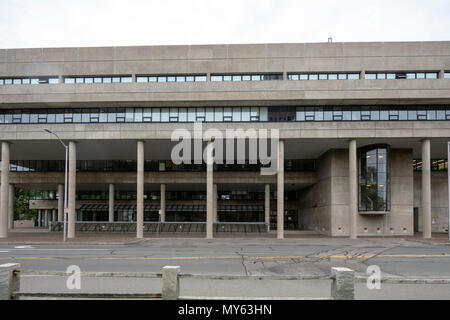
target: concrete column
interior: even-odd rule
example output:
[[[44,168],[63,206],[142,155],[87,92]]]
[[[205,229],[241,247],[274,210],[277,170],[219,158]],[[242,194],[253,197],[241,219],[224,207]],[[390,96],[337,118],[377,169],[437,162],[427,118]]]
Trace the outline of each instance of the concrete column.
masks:
[[[57,211],[56,209],[52,209],[52,222],[56,222],[57,220]]]
[[[425,138],[422,142],[422,201],[421,205],[422,209],[423,227],[423,238],[427,239],[431,238],[431,173],[430,144],[430,140]]]
[[[76,159],[77,159],[76,152],[76,142],[70,140],[69,145],[69,154],[68,183],[68,219],[67,238],[71,239],[75,238],[75,232],[76,210]]]
[[[38,210],[38,227],[41,227],[42,225],[42,221],[41,210]]]
[[[160,219],[161,222],[165,222],[166,220],[166,186],[165,184],[161,184],[160,187],[160,204],[161,214]]]
[[[214,207],[213,200],[214,191],[213,182],[213,159],[212,155],[213,149],[213,142],[209,141],[207,145],[207,151],[206,149],[207,157],[206,161],[207,163],[207,205],[206,228],[206,239],[213,239],[213,205]]]
[[[10,146],[8,142],[2,142],[1,158],[2,162],[1,164],[2,168],[1,178],[0,195],[0,238],[7,238],[8,226],[8,219],[9,183],[9,177],[10,155]]]
[[[270,232],[270,186],[271,185],[267,184],[265,186],[265,222],[267,225],[267,231]]]
[[[357,183],[358,179],[357,174],[358,174],[357,161],[357,145],[356,140],[351,140],[349,143],[349,223],[350,239],[357,239],[357,226],[358,204],[358,196]]]
[[[281,140],[279,141],[278,160],[277,186],[277,239],[284,239],[284,141]]]
[[[9,229],[13,229],[14,227],[14,196],[15,190],[14,185],[10,184],[9,187],[9,202],[8,204],[9,208],[8,213],[9,211],[8,223],[8,227]]]
[[[47,228],[48,226],[48,216],[49,210],[45,209],[44,212],[44,227]]]
[[[440,70],[439,75],[439,79],[444,79],[445,77],[445,70]]]
[[[115,203],[114,205],[115,197],[115,188],[114,184],[109,184],[109,217],[108,221],[110,222],[114,222],[114,209]]]
[[[218,192],[218,188],[217,184],[214,184],[213,187],[213,222],[218,222],[217,202]]]
[[[136,236],[139,240],[143,238],[143,224],[144,202],[144,141],[138,141],[137,144],[137,203],[136,226]]]
[[[62,222],[64,218],[63,219],[64,209],[64,185],[62,184],[58,184],[58,222]]]

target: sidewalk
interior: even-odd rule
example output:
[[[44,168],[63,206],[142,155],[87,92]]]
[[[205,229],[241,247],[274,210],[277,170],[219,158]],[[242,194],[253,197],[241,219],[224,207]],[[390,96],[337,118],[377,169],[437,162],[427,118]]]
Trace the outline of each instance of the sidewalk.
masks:
[[[142,240],[136,239],[135,233],[113,233],[91,232],[76,232],[76,239],[68,239],[67,242],[63,242],[63,236],[62,232],[50,232],[45,229],[39,229],[16,229],[8,231],[8,238],[0,239],[0,244],[69,244],[131,244],[157,238],[196,238],[201,239],[205,237],[205,233],[145,233]],[[417,233],[413,236],[397,236],[375,237],[361,236],[360,239],[402,239],[416,241],[422,241],[426,243],[449,243],[448,236],[446,233],[434,233],[432,239],[423,239],[421,233]],[[285,231],[285,239],[345,239],[349,237],[332,237],[309,231]],[[232,233],[223,233],[215,234],[214,237],[220,239],[236,239],[240,238],[249,239],[276,239],[276,233],[272,232],[268,234]]]

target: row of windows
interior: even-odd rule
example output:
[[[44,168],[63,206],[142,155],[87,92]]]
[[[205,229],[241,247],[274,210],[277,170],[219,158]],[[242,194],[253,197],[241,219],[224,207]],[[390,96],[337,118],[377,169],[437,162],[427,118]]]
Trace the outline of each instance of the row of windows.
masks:
[[[279,80],[283,80],[283,75],[284,74],[281,73],[277,74],[247,74],[225,75],[211,75],[211,81],[214,82],[241,81],[262,81]]]
[[[296,113],[296,121],[368,121],[417,121],[450,120],[450,110],[446,107],[401,106],[392,107],[392,106],[370,106],[365,107],[298,107]]]
[[[183,75],[177,76],[173,75],[169,75],[167,76],[137,76],[136,78],[136,82],[140,83],[151,82],[206,82],[207,80],[207,76],[205,75]]]
[[[24,77],[22,78],[0,78],[0,85],[15,85],[19,84],[23,85],[30,84],[58,84],[60,80],[56,77],[57,78],[51,77]]]
[[[256,201],[265,199],[265,192],[233,191],[218,191],[218,199],[225,201],[238,201],[245,200]],[[166,191],[165,198],[170,201],[185,200],[185,201],[196,200],[206,200],[206,191]],[[109,200],[109,191],[77,191],[76,196],[76,200]],[[29,195],[31,200],[55,200],[59,198],[59,194],[55,191],[51,190],[30,190]],[[136,191],[115,191],[115,200],[136,200]],[[144,200],[160,201],[160,191],[144,191]],[[292,191],[285,191],[285,200],[291,201],[298,200],[299,196],[298,192]],[[270,196],[272,200],[277,199],[277,192],[271,192]]]
[[[48,109],[0,110],[0,124],[35,124],[58,123],[121,123],[168,122],[274,122],[297,121],[301,122],[338,121],[417,121],[450,120],[450,106],[323,106],[305,107],[200,107],[180,108],[176,107],[158,108],[100,108],[78,109]]]
[[[360,73],[311,73],[309,74],[304,73],[300,74],[288,74],[288,80],[356,80],[360,79]]]
[[[118,75],[112,75],[108,76],[65,76],[62,83],[69,84],[116,83],[130,83],[134,81],[131,75],[122,76]],[[211,74],[211,82],[244,81],[283,80],[283,73],[276,73],[274,74]],[[360,79],[360,73],[288,73],[287,80],[356,80]],[[370,72],[365,74],[365,79],[371,80],[376,79],[437,79],[440,72],[404,72],[376,73]],[[150,76],[140,75],[136,76],[136,82],[140,83],[157,82],[207,82],[207,75],[202,75],[160,75]],[[0,78],[0,85],[33,84],[59,84],[59,77],[19,77],[17,78]],[[444,78],[450,78],[450,72],[444,72]]]
[[[64,83],[69,84],[80,84],[84,83],[88,84],[97,83],[131,83],[132,81],[132,77],[130,76],[105,76],[103,77],[65,77],[64,79]]]
[[[437,79],[438,77],[438,72],[426,72],[428,73],[420,72],[409,72],[407,73],[403,72],[399,72],[397,73],[366,73],[365,75],[365,79],[371,80],[378,79]]]
[[[138,169],[136,160],[77,160],[77,171],[86,172],[134,172]],[[12,160],[10,163],[10,172],[63,172],[65,169],[65,160]],[[151,172],[166,172],[170,171],[197,172],[202,172],[206,171],[206,164],[185,164],[177,165],[169,160],[161,160],[157,161],[151,160],[146,160],[144,164],[144,170]],[[293,160],[285,160],[285,171],[306,172],[315,171],[315,160],[291,159]],[[245,164],[214,164],[214,171],[243,171],[247,172],[252,171],[257,172],[262,168],[261,164],[249,164],[247,160]]]
[[[431,171],[447,171],[448,169],[448,160],[446,159],[434,159],[432,160],[431,161]],[[418,159],[414,159],[416,160],[413,160],[413,167],[414,171],[421,171],[422,169],[422,160]]]

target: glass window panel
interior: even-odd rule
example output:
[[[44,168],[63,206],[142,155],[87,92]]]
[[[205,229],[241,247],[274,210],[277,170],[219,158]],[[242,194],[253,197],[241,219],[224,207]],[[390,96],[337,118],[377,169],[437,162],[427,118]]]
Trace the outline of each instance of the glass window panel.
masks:
[[[407,79],[415,79],[416,78],[416,74],[414,73],[407,73],[406,76]]]
[[[84,78],[80,77],[78,78],[76,78],[75,81],[77,84],[84,83]]]
[[[338,76],[338,80],[346,80],[347,78],[347,74],[339,74]]]
[[[297,111],[296,114],[296,121],[305,121],[305,112],[303,111]]]
[[[376,74],[365,74],[365,79],[372,80],[376,79]]]
[[[357,110],[353,110],[352,113],[352,121],[360,121],[361,119],[361,112]]]
[[[268,107],[260,107],[260,121],[268,121]]]
[[[417,73],[416,76],[417,79],[425,79],[425,73]]]
[[[206,116],[205,120],[208,122],[213,122],[214,120],[214,109],[215,108],[209,107],[207,108],[206,109]]]
[[[427,120],[436,120],[436,111],[434,110],[428,110],[427,113]]]
[[[148,80],[149,78],[149,82],[157,82],[158,80],[158,78],[156,77],[149,77]]]
[[[187,108],[179,108],[179,121],[182,122],[187,122]]]
[[[121,78],[119,77],[113,77],[112,80],[113,83],[120,83],[121,82]]]
[[[449,79],[450,77],[450,72],[445,72],[444,74],[444,78]]]
[[[351,80],[359,80],[360,78],[360,74],[356,74],[357,73],[353,74],[348,74],[348,79]]]
[[[140,83],[148,82],[148,77],[137,77],[136,80],[139,84]]]
[[[252,75],[251,78],[252,81],[261,81],[261,76],[259,75]],[[297,79],[298,81],[298,77],[297,75]]]
[[[309,74],[309,75],[308,79],[311,80],[318,80],[318,74]]]
[[[35,78],[31,79],[31,84],[39,84],[39,80],[40,79]]]
[[[73,122],[75,123],[79,123],[83,122],[81,120],[81,110],[79,109],[74,109],[73,112]]]
[[[92,84],[94,80],[93,78],[85,78],[85,83],[87,83]]]
[[[218,107],[214,108],[214,121],[218,122],[222,122],[223,120],[223,109],[221,107]]]
[[[100,77],[95,77],[94,79],[94,83],[102,83],[102,78]]]
[[[241,81],[242,79],[241,75],[233,75],[232,81]]]
[[[327,74],[319,74],[319,80],[327,80],[328,79]]]
[[[102,79],[103,83],[111,83],[112,81],[113,80],[109,77],[103,77]]]
[[[169,108],[161,108],[161,122],[169,122]]]
[[[159,76],[158,78],[157,76],[157,81],[160,82],[167,82],[167,77],[163,76]]]
[[[167,78],[167,82],[175,82],[176,81],[176,77],[174,76],[168,76]]]
[[[143,120],[143,109],[141,108],[135,108],[134,113],[134,121],[137,122],[142,122]]]
[[[193,76],[186,76],[186,82],[194,82],[195,81],[195,77]]]
[[[12,79],[5,79],[4,81],[5,85],[11,85],[12,83]]]
[[[20,79],[13,79],[13,84],[22,84],[22,80]]]
[[[126,108],[125,119],[126,122],[134,122],[134,108]]]
[[[234,107],[232,108],[233,112],[233,116],[232,120],[233,122],[237,122],[241,121],[241,108],[239,107]]]
[[[217,82],[222,81],[222,76],[211,76],[211,81],[213,82]]]
[[[124,83],[131,83],[132,81],[132,77],[121,77],[121,82]]]
[[[251,80],[251,76],[249,75],[243,75],[242,77],[242,81],[250,81]]]
[[[223,77],[223,81],[232,81],[232,76],[230,75],[224,75]]]
[[[308,80],[309,76],[308,78],[308,74],[300,74],[299,79],[302,80]]]
[[[205,76],[195,76],[195,81],[198,82],[205,82],[207,81],[207,77]]]
[[[152,122],[160,122],[161,120],[161,109],[159,108],[152,108]]]
[[[396,79],[396,74],[394,73],[390,73],[386,74],[386,79]]]
[[[338,79],[338,75],[336,74],[329,74],[328,76],[328,80],[337,80]]]
[[[437,79],[437,73],[426,73],[426,79]]]
[[[188,122],[195,122],[196,120],[196,108],[192,107],[191,107],[189,108],[188,109]]]
[[[242,121],[249,122],[250,120],[250,108],[248,107],[242,107],[241,120]]]
[[[0,85],[4,85],[4,80],[2,79],[0,79]]]

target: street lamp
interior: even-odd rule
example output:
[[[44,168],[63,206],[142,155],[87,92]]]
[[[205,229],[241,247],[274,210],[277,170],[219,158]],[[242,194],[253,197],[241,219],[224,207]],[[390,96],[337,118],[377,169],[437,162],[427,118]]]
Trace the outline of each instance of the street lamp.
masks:
[[[57,134],[48,129],[44,129],[44,131],[57,137],[57,138],[65,148],[65,174],[64,195],[64,204],[63,229],[63,233],[64,243],[67,239],[67,219],[68,207],[67,203],[68,193],[68,146],[61,140]]]

